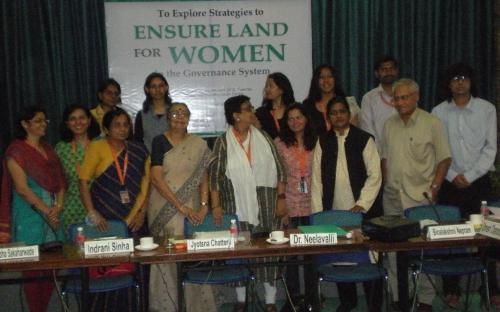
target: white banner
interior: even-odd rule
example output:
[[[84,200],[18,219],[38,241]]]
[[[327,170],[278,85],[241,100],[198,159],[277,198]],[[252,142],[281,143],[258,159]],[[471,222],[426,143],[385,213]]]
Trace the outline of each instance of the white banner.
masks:
[[[146,76],[155,71],[164,74],[170,86],[172,100],[187,103],[192,113],[189,131],[200,133],[212,133],[226,130],[223,103],[228,97],[240,94],[248,95],[255,107],[260,107],[266,76],[273,72],[282,72],[291,80],[297,101],[302,101],[307,93],[312,72],[311,21],[310,0],[279,0],[267,1],[248,0],[240,1],[145,2],[121,2],[105,3],[107,42],[110,77],[117,79],[122,87],[122,106],[134,115],[140,109],[145,98],[143,87]]]

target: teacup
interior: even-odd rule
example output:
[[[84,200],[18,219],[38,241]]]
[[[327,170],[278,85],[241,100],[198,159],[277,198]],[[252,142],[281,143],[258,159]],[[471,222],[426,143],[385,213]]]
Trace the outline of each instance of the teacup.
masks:
[[[284,231],[273,231],[272,233],[271,231],[269,238],[274,241],[283,241],[284,239]]]
[[[479,225],[483,223],[484,222],[484,218],[483,215],[479,214],[472,214],[471,213],[470,218],[471,223],[475,225]]]
[[[153,237],[142,237],[144,238],[140,238],[140,246],[146,248],[152,247],[153,245]]]

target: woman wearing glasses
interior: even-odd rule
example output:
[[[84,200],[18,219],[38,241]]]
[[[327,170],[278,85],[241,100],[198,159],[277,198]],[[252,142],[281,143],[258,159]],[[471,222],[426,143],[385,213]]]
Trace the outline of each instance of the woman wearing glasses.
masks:
[[[121,89],[120,85],[114,78],[109,78],[104,80],[99,87],[97,95],[99,101],[96,107],[90,111],[92,115],[101,127],[101,131],[104,135],[104,130],[102,126],[103,118],[106,113],[110,111],[114,110],[121,101],[120,95],[121,93]]]
[[[279,228],[280,218],[286,214],[285,196],[285,189],[286,175],[283,163],[270,137],[265,132],[253,127],[256,117],[248,96],[240,95],[225,100],[224,107],[226,121],[230,125],[228,130],[216,140],[214,147],[216,158],[210,168],[210,181],[212,212],[215,222],[220,222],[224,213],[237,214],[240,223],[240,227],[243,231],[260,232],[269,232]],[[260,267],[255,270],[258,280],[263,282],[265,292],[266,312],[278,311],[275,304],[277,271],[277,267]],[[245,311],[246,290],[244,286],[236,288],[237,299],[238,303],[235,307],[236,312]],[[258,262],[268,262],[274,259],[257,258],[250,261]]]
[[[12,242],[23,242],[29,245],[40,244],[57,240],[63,240],[62,222],[61,218],[62,206],[66,184],[62,167],[60,161],[52,147],[42,140],[46,133],[48,122],[45,110],[40,107],[33,106],[25,109],[18,122],[18,138],[11,143],[6,151],[4,165],[6,169],[2,183],[2,200],[0,208],[0,243]],[[24,289],[30,311],[46,311],[53,288],[53,282],[24,283]],[[40,276],[48,273],[43,271],[26,271],[23,276],[30,277]]]
[[[204,140],[187,132],[190,116],[190,111],[185,103],[173,103],[169,108],[167,115],[169,130],[153,139],[151,161],[151,176],[152,188],[148,210],[148,218],[150,232],[158,242],[164,244],[169,237],[184,235],[184,218],[187,217],[193,225],[202,223],[208,211],[208,185],[207,168],[213,159],[213,155]],[[177,273],[175,264],[158,264],[151,266],[150,283],[150,311],[177,311]],[[187,311],[217,311],[211,287],[207,285],[186,284],[187,299],[196,296],[197,300],[187,300]]]

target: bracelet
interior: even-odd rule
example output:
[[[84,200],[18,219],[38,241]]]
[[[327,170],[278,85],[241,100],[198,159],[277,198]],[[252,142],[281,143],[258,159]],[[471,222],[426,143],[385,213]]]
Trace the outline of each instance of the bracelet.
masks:
[[[438,185],[436,184],[432,184],[431,187],[433,189],[438,189]]]
[[[206,207],[208,206],[208,202],[206,201],[202,201],[201,204],[201,206]]]

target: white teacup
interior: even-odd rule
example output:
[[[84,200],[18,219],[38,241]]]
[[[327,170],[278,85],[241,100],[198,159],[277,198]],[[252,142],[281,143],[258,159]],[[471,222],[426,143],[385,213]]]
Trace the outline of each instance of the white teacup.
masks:
[[[140,238],[140,246],[146,248],[152,247],[153,245],[153,237],[142,237],[144,238]]]
[[[275,231],[271,232],[269,237],[271,240],[278,241],[283,241],[284,239],[284,231]]]
[[[470,220],[473,225],[479,225],[483,224],[484,220],[484,219],[483,215],[479,214],[471,214],[470,216]]]

